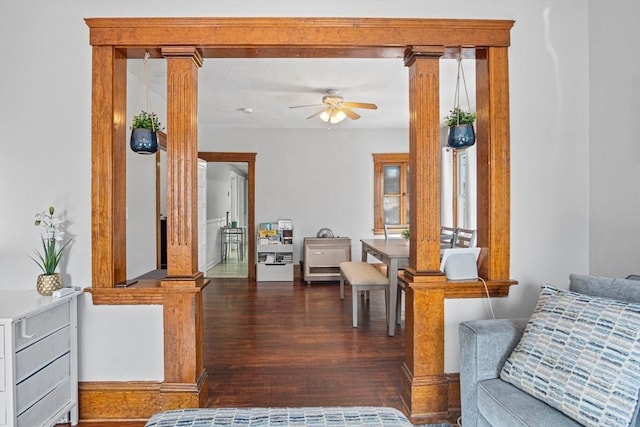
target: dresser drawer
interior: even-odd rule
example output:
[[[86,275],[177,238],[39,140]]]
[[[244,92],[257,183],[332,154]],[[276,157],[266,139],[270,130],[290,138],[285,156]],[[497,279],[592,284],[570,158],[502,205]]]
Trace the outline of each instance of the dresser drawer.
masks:
[[[41,339],[45,336],[69,324],[70,322],[70,302],[63,303],[49,310],[21,319],[14,325],[15,329],[15,333],[16,351],[17,351]]]
[[[308,259],[304,260],[311,266],[337,266],[340,262],[347,261],[348,259],[347,249],[343,247],[337,248],[325,247],[319,248],[309,247],[306,254]]]
[[[270,264],[258,263],[256,271],[258,281],[279,281],[288,282],[293,281],[294,277],[293,270],[293,263],[281,264]]]
[[[70,370],[70,355],[67,353],[17,385],[16,390],[16,413],[20,414],[44,397],[65,381],[69,382]]]
[[[19,383],[35,372],[41,369],[53,360],[70,351],[70,326],[66,326],[41,340],[17,352],[15,361],[16,377],[16,382]]]
[[[68,377],[66,380],[59,384],[54,390],[17,417],[17,427],[30,427],[46,425],[52,425],[65,414],[61,408],[71,408],[71,403],[70,399],[71,393],[70,381]]]

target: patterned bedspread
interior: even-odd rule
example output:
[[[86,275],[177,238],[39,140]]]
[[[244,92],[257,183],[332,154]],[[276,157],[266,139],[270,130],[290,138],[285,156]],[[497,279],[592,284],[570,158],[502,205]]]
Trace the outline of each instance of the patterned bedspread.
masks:
[[[167,411],[156,414],[147,422],[146,427],[197,427],[230,426],[234,427],[247,426],[255,427],[260,426],[328,426],[381,426],[385,427],[406,426],[412,426],[411,422],[399,411],[393,408],[375,407],[302,407],[298,408],[211,408],[187,409]]]

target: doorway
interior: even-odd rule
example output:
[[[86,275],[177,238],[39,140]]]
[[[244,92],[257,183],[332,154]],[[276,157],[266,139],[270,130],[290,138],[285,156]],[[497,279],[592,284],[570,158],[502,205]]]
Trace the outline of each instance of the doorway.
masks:
[[[248,263],[246,247],[247,243],[247,217],[245,208],[247,196],[246,188],[247,176],[247,164],[236,162],[205,162],[207,166],[207,177],[206,198],[207,202],[205,244],[207,248],[207,257],[206,268],[201,270],[208,278],[248,278]]]
[[[214,167],[207,168],[216,171],[214,163],[219,166],[218,170],[223,176],[223,182],[214,192],[226,191],[226,194],[218,194],[218,200],[226,200],[222,216],[214,214],[207,219],[207,252],[216,254],[214,262],[207,266],[207,271],[203,271],[206,277],[239,277],[255,280],[255,163],[256,153],[241,153],[199,152],[198,157]],[[229,244],[226,239],[231,239],[236,244]],[[231,225],[233,230],[223,228]],[[216,185],[206,185],[210,189]],[[209,205],[208,210],[213,207]]]

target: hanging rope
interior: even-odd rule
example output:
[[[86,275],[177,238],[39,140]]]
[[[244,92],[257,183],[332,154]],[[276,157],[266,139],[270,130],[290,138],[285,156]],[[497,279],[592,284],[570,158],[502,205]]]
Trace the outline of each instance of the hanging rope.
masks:
[[[140,98],[140,94],[142,87],[143,82],[145,87],[146,110],[143,110],[150,114],[154,111],[152,109],[151,102],[150,89],[148,77],[148,61],[150,57],[150,53],[146,50],[143,60],[142,77],[139,82],[138,91],[135,104],[136,108],[136,112],[140,111],[140,103],[139,105]]]
[[[460,110],[460,81],[462,77],[462,81],[467,102],[468,107],[468,111],[471,111],[470,102],[468,93],[467,88],[466,81],[462,64],[462,57],[460,51],[457,58],[457,76],[455,93],[454,98],[454,110]],[[457,113],[457,123],[459,126],[460,117]]]

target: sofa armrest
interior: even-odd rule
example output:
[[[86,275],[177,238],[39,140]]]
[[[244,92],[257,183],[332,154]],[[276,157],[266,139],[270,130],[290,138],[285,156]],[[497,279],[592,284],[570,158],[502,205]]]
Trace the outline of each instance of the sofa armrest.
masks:
[[[528,319],[517,319],[480,320],[463,322],[459,325],[460,357],[461,408],[463,425],[467,427],[476,426],[478,418],[477,401],[477,382],[487,379],[498,378],[503,365],[521,338],[527,323]]]

